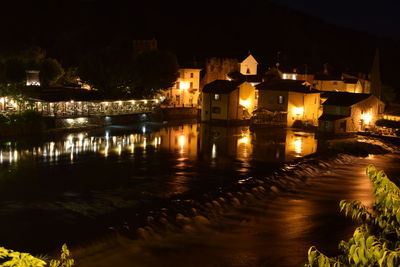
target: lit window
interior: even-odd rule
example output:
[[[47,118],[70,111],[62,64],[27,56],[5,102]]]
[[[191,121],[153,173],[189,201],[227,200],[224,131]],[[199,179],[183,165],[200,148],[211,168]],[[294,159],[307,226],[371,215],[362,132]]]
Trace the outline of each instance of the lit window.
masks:
[[[284,96],[278,96],[277,100],[278,104],[283,104],[284,102]]]
[[[220,100],[220,95],[218,94],[214,94],[214,100],[216,101]]]

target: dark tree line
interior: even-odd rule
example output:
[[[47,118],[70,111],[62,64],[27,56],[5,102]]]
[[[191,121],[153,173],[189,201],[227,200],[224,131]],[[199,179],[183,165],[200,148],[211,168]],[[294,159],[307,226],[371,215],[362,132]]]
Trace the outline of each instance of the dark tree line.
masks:
[[[153,97],[165,89],[170,88],[177,79],[178,71],[178,64],[175,55],[168,52],[155,50],[142,53],[133,58],[131,51],[107,47],[95,51],[83,58],[78,68],[78,74],[81,79],[100,91],[105,95],[109,97],[117,97],[126,96],[137,98],[148,98]]]
[[[8,51],[0,54],[0,89],[3,95],[16,95],[29,91],[25,86],[27,70],[39,70],[40,83],[42,87],[46,87],[56,84],[67,85],[65,84],[77,83],[78,78],[100,92],[104,97],[113,98],[121,98],[125,97],[134,98],[151,98],[155,96],[164,89],[171,87],[177,78],[178,72],[178,64],[175,55],[164,51],[152,51],[144,52],[133,58],[131,49],[116,47],[107,47],[94,50],[82,57],[79,66],[69,68],[65,70],[57,60],[53,58],[47,57],[45,51],[37,47],[30,47],[14,51]]]
[[[57,82],[64,74],[64,70],[60,63],[55,58],[46,57],[45,51],[37,47],[31,47],[15,51],[8,51],[0,55],[0,83],[2,87],[13,86],[22,86],[26,80],[26,70],[40,70],[40,81],[43,86],[48,86]]]

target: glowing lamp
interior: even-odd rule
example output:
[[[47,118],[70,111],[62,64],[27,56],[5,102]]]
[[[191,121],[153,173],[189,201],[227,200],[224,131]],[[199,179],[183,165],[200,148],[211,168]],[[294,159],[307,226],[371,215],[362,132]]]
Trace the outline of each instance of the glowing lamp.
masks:
[[[251,104],[251,100],[249,99],[245,99],[247,100],[240,99],[239,104],[244,107],[247,108],[249,108]]]
[[[303,114],[304,110],[304,108],[302,107],[295,107],[293,108],[293,112],[295,115],[299,115],[299,116]]]
[[[364,121],[365,124],[369,125],[372,119],[372,115],[369,113],[364,113],[366,114],[362,114],[361,117]]]
[[[180,89],[186,90],[190,88],[190,83],[188,82],[180,82]]]

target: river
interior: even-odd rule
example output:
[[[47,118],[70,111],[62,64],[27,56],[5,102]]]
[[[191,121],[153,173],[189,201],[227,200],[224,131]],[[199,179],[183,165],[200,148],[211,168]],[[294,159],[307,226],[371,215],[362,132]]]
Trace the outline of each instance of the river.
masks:
[[[372,155],[366,157],[342,156],[327,159],[309,158],[323,145],[311,132],[277,129],[260,129],[252,131],[247,127],[211,127],[199,124],[168,126],[149,123],[126,127],[113,127],[68,135],[2,142],[0,153],[0,202],[1,245],[13,249],[41,253],[52,252],[65,242],[72,245],[80,266],[125,266],[176,266],[298,266],[306,260],[307,249],[313,244],[328,254],[335,254],[338,241],[349,237],[356,226],[337,211],[340,199],[358,199],[367,204],[372,202],[371,185],[364,173],[366,165],[373,164],[383,169],[391,176],[399,178],[398,154]],[[247,201],[243,194],[257,183],[273,185],[278,176],[283,182],[275,190],[263,193],[257,200]],[[179,221],[191,220],[187,210],[197,208],[200,221],[194,221],[179,229]],[[230,196],[237,196],[242,205],[228,205],[217,214],[212,214]],[[166,218],[163,227],[171,225],[171,229],[160,234],[161,227],[152,224],[162,216]],[[212,208],[200,210],[200,203],[220,199]],[[175,225],[171,223],[171,218],[175,218]]]

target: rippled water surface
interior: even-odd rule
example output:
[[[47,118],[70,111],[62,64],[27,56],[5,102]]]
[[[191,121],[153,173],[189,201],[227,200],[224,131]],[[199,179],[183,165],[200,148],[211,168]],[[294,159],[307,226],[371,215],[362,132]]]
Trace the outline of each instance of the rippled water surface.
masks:
[[[198,124],[167,126],[147,123],[128,127],[111,127],[106,129],[35,140],[3,141],[0,147],[0,207],[1,245],[14,249],[34,251],[39,253],[52,251],[63,243],[86,246],[105,234],[123,230],[133,237],[134,228],[145,224],[154,212],[165,209],[171,211],[176,203],[182,206],[182,201],[191,200],[201,201],[205,194],[217,196],[221,192],[235,191],[236,185],[251,183],[275,175],[276,171],[291,168],[289,162],[297,162],[303,157],[316,152],[318,143],[313,133],[289,130],[269,129],[250,131],[248,127],[208,127]],[[179,266],[297,266],[305,260],[308,246],[315,245],[331,254],[336,252],[337,243],[353,231],[354,225],[338,213],[338,202],[342,199],[358,199],[366,203],[372,203],[371,186],[364,172],[366,164],[374,164],[392,176],[399,175],[399,158],[395,153],[383,156],[372,156],[365,158],[347,156],[325,166],[314,165],[312,174],[306,171],[307,163],[297,165],[295,173],[300,179],[290,188],[280,188],[277,197],[266,197],[237,208],[232,208],[211,220],[211,216],[203,215],[212,221],[207,227],[188,231],[171,231],[161,239],[152,237],[144,241],[134,241],[125,237],[108,238],[103,247],[92,248],[102,257],[85,255],[85,248],[75,252],[83,266],[110,266],[111,262],[118,262],[119,266]],[[273,184],[273,177],[268,182]]]

